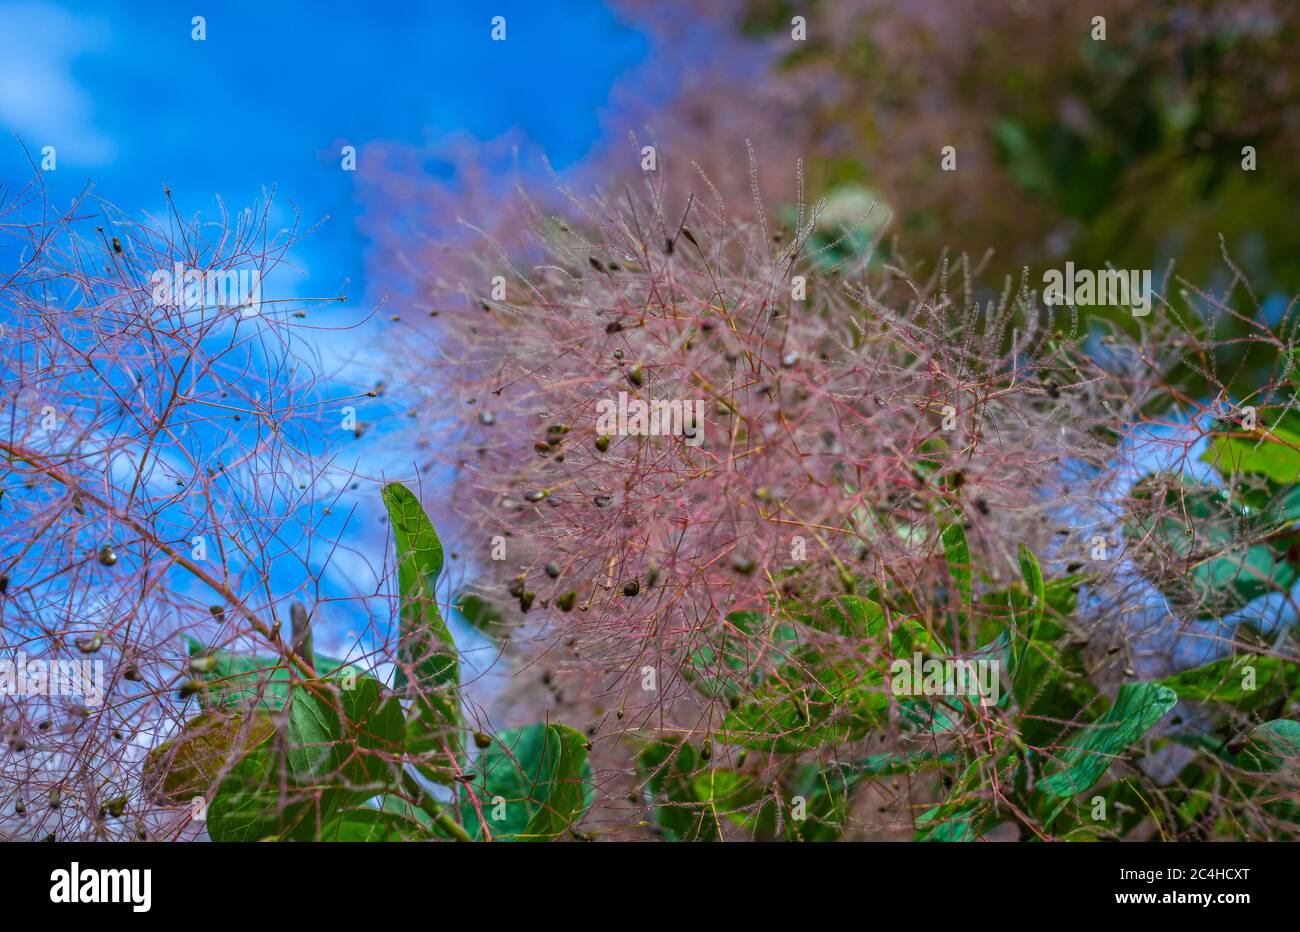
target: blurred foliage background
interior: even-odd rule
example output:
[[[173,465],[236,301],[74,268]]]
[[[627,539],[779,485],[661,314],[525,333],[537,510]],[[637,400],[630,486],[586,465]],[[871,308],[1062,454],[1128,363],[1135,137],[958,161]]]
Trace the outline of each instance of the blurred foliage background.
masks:
[[[1176,258],[1180,273],[1209,285],[1226,281],[1218,244],[1219,233],[1259,294],[1294,291],[1300,282],[1300,233],[1294,222],[1300,189],[1300,59],[1296,55],[1300,7],[1288,2],[1199,3],[1195,2],[981,3],[750,0],[739,13],[738,28],[756,39],[788,36],[792,16],[803,15],[810,21],[808,40],[779,57],[781,73],[815,73],[821,91],[812,102],[810,180],[813,189],[855,182],[878,188],[899,210],[900,230],[913,242],[979,253],[992,246],[997,252],[993,267],[1009,273],[1069,256],[1080,267],[1155,268]],[[957,172],[942,178],[939,153],[946,144],[957,149]],[[1256,150],[1256,170],[1243,170],[1243,147]]]

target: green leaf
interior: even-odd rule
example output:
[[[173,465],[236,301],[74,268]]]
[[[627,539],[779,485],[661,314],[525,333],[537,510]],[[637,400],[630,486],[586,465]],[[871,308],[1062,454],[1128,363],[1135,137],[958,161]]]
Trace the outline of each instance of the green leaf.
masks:
[[[698,774],[692,782],[692,792],[703,808],[705,820],[711,823],[710,833],[716,836],[720,833],[721,821],[725,819],[752,831],[756,830],[758,823],[770,821],[771,813],[764,813],[758,804],[765,794],[764,788],[751,776],[726,768],[713,768]]]
[[[1071,739],[1059,757],[1062,764],[1061,770],[1038,781],[1037,788],[1050,796],[1064,798],[1086,791],[1106,772],[1112,762],[1126,749],[1141,738],[1166,714],[1176,705],[1178,696],[1173,690],[1154,682],[1122,685],[1113,705],[1102,717],[1079,732]]]
[[[239,654],[220,649],[210,650],[197,640],[186,636],[190,658],[200,658],[207,669],[194,675],[205,686],[197,695],[202,708],[241,712],[254,708],[264,711],[278,711],[283,709],[288,699],[293,676],[281,658]],[[316,655],[313,660],[316,671],[322,677],[332,676],[340,678],[349,674],[363,677],[364,671],[333,658]]]
[[[401,734],[401,715],[395,699],[382,700],[376,680],[361,676],[352,689],[343,689],[334,680],[318,680],[292,685],[286,710],[285,744],[268,740],[240,760],[223,779],[208,810],[208,830],[214,841],[250,841],[270,837],[305,840],[318,838],[324,829],[337,821],[340,807],[374,795],[393,774],[372,760],[381,747],[390,752]]]
[[[956,762],[957,758],[954,753],[937,754],[927,751],[918,751],[910,752],[900,751],[898,752],[886,752],[869,756],[851,765],[853,769],[860,770],[863,775],[883,776],[918,772]]]
[[[500,607],[484,597],[472,592],[462,592],[454,599],[454,608],[469,625],[495,639],[500,639],[508,634],[508,628],[504,622],[504,614]]]
[[[401,758],[404,752],[405,726],[403,713],[398,699],[394,696],[384,697],[377,681],[366,676],[357,680],[352,689],[343,689],[341,694],[345,733],[344,742],[343,777],[351,788],[379,784],[396,785],[400,780]]]
[[[269,716],[259,712],[250,718],[208,709],[188,721],[178,735],[150,751],[142,767],[142,782],[146,797],[157,803],[185,803],[197,796],[208,796],[225,770],[269,741],[276,730]]]
[[[1146,477],[1134,487],[1124,534],[1136,543],[1131,551],[1139,569],[1161,589],[1175,609],[1203,618],[1218,617],[1243,606],[1263,594],[1288,591],[1298,577],[1295,563],[1289,552],[1296,541],[1295,533],[1262,540],[1262,535],[1276,531],[1268,525],[1269,509],[1250,505],[1239,488],[1223,489],[1189,482],[1186,478],[1157,474]],[[1168,571],[1170,565],[1186,568],[1175,574]]]
[[[963,620],[971,616],[973,601],[972,566],[968,543],[964,530],[959,523],[949,523],[942,528],[941,537],[949,574],[956,588],[961,601],[960,608],[960,616]]]
[[[1194,669],[1184,671],[1161,680],[1160,684],[1174,690],[1180,698],[1193,701],[1213,701],[1231,703],[1237,706],[1239,711],[1247,711],[1300,689],[1300,665],[1279,657],[1241,655],[1218,660]]]
[[[1023,742],[1032,747],[1049,745],[1059,739],[1065,727],[1061,723],[1076,720],[1080,712],[1096,700],[1098,693],[1087,674],[1079,648],[1068,649],[1038,642],[1025,653],[1012,685],[1012,695],[1019,708],[1018,728]]]
[[[435,835],[442,837],[450,837],[438,827],[432,814],[417,806],[404,797],[389,793],[379,797],[379,809],[390,816],[393,825],[404,838],[417,838]]]
[[[1300,479],[1300,436],[1280,426],[1251,432],[1216,432],[1212,434],[1207,448],[1201,459],[1217,468],[1226,475],[1241,473],[1260,474],[1277,483],[1284,485],[1295,485]]]
[[[795,769],[792,798],[799,795],[805,799],[805,819],[795,820],[792,813],[787,814],[784,824],[785,833],[788,840],[810,842],[827,842],[839,840],[843,834],[850,796],[864,773],[841,767],[820,768],[814,764],[804,764]]]
[[[537,724],[501,733],[475,763],[476,776],[471,785],[481,805],[488,830],[494,840],[542,840],[559,836],[584,816],[592,800],[591,772],[585,738],[571,727],[553,724]],[[471,838],[483,837],[483,825],[468,794],[460,803],[460,818]]]
[[[1008,671],[1013,692],[1024,660],[1035,652],[1034,640],[1039,634],[1039,629],[1043,623],[1043,613],[1047,608],[1047,588],[1043,581],[1043,572],[1033,551],[1022,544],[1019,548],[1021,559],[1021,571],[1028,594],[1028,606],[1019,611],[1015,610],[1015,599],[1008,597],[1008,605],[1015,630],[1008,630],[1005,641],[1011,661]]]
[[[383,497],[390,518],[396,546],[401,618],[399,649],[398,686],[405,685],[407,666],[416,672],[419,686],[439,685],[455,688],[459,685],[458,654],[455,643],[439,611],[436,599],[436,585],[443,566],[443,549],[435,529],[414,494],[399,483],[391,483],[383,489]]]
[[[829,661],[810,649],[802,649],[796,653],[796,662],[785,666],[769,676],[753,693],[750,699],[728,713],[722,727],[726,740],[758,749],[792,753],[858,740],[879,724],[889,705],[883,673],[858,661],[843,658]]]
[[[320,682],[292,686],[288,711],[288,738],[287,762],[293,774],[303,782],[316,783],[337,774],[341,757],[342,724],[333,687]]]
[[[284,777],[279,748],[271,744],[245,757],[225,777],[208,808],[207,825],[209,835],[214,842],[244,842],[298,835],[306,829],[308,816],[312,813],[315,794],[292,786],[292,781]]]
[[[978,614],[979,621],[979,641],[987,642],[993,639],[1021,614],[1031,609],[1033,597],[1020,582],[1012,586],[982,594]],[[1089,578],[1081,574],[1074,574],[1046,581],[1044,591],[1045,611],[1037,636],[1039,640],[1050,641],[1067,634],[1067,628],[1059,622],[1072,616],[1075,610],[1079,588]]]
[[[1246,745],[1238,759],[1238,763],[1243,769],[1256,772],[1272,772],[1287,768],[1295,772],[1300,765],[1300,722],[1289,720],[1273,720],[1256,726],[1251,732]]]
[[[949,652],[945,644],[923,624],[917,620],[909,617],[896,618],[891,640],[894,657],[909,657],[917,651],[935,657],[948,657]]]
[[[1022,655],[1039,632],[1039,625],[1043,623],[1043,612],[1048,603],[1047,590],[1043,583],[1043,570],[1039,566],[1039,561],[1032,550],[1021,544],[1021,572],[1024,577],[1024,584],[1030,592],[1030,597],[1035,600],[1030,603],[1030,614],[1022,626],[1021,632],[1024,637],[1024,646],[1017,652],[1017,658]]]
[[[874,600],[854,595],[845,595],[825,601],[817,612],[799,618],[815,630],[861,639],[873,638],[886,628],[886,616],[880,604]]]
[[[939,735],[951,732],[962,723],[965,717],[964,707],[959,704],[962,700],[957,697],[939,697],[934,699],[905,699],[898,702],[901,726],[907,731],[914,731],[919,735]],[[911,677],[910,671],[906,674],[899,674]]]
[[[409,820],[397,813],[373,808],[361,808],[341,812],[322,827],[319,840],[325,842],[396,842],[423,839],[432,833],[422,829],[419,822]]]
[[[926,811],[917,820],[917,841],[951,842],[956,841],[972,841],[979,837],[988,818],[986,805],[981,795],[984,778],[981,767],[990,760],[989,755],[982,755],[971,762],[955,783],[948,796],[941,804]]]
[[[769,625],[768,616],[758,610],[729,613],[719,630],[707,637],[702,645],[690,652],[683,666],[683,676],[708,698],[719,698],[739,695],[746,684],[751,685],[759,681],[759,660],[774,647],[797,643],[798,635],[791,625],[781,622]],[[773,629],[769,645],[766,628],[770,625]]]
[[[939,808],[929,810],[917,821],[926,823],[937,822],[923,831],[916,840],[932,842],[967,842],[976,840],[982,830],[982,811],[979,806],[972,805],[945,813]]]
[[[656,820],[668,841],[714,841],[717,837],[717,824],[700,806],[693,789],[693,781],[704,767],[694,746],[681,737],[658,738],[648,743],[637,756],[637,768],[643,775]]]
[[[436,599],[436,585],[443,566],[443,550],[438,535],[415,495],[397,482],[384,487],[383,496],[393,530],[396,550],[400,601],[400,630],[395,684],[400,688],[408,683],[407,669],[413,670],[417,694],[407,725],[406,748],[414,756],[438,758],[446,749],[455,756],[460,754],[459,668],[458,652],[451,634],[440,614]],[[450,763],[421,761],[418,765],[422,774],[436,782],[451,782]]]

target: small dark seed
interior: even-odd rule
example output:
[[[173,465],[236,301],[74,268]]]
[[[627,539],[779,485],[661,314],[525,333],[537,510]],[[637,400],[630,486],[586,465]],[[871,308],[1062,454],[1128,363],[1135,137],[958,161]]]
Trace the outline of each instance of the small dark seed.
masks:
[[[92,654],[98,651],[102,647],[103,641],[103,636],[99,633],[86,638],[78,638],[75,643],[79,651],[85,654]]]

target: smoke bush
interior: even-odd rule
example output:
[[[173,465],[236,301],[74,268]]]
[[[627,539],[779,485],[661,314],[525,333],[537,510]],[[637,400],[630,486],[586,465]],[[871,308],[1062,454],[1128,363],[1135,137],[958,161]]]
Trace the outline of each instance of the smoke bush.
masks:
[[[281,263],[300,232],[271,228],[271,203],[208,223],[171,215],[141,223],[127,220],[108,205],[82,201],[56,212],[34,184],[6,203],[2,226],[8,264],[0,283],[4,425],[0,445],[3,545],[0,549],[0,606],[7,670],[21,678],[28,664],[35,680],[7,683],[1,707],[7,753],[0,763],[0,831],[25,838],[117,838],[190,836],[202,826],[152,804],[141,793],[140,768],[148,751],[175,730],[193,699],[184,635],[219,648],[253,643],[305,676],[312,663],[289,649],[289,602],[366,597],[324,578],[340,522],[327,517],[352,476],[328,462],[321,440],[324,368],[294,333],[306,316],[305,305],[215,306],[202,295],[155,300],[162,274],[252,270],[263,279]],[[34,674],[46,665],[67,674],[42,684]]]
[[[788,770],[791,751],[824,769],[866,748],[852,700],[823,678],[829,658],[851,658],[857,687],[882,682],[903,650],[810,622],[822,606],[862,596],[883,608],[892,631],[917,623],[963,656],[980,656],[1028,566],[1022,546],[1042,556],[1059,651],[1048,654],[1052,675],[1079,685],[1063,705],[1020,695],[1020,731],[1048,761],[1065,767],[1058,744],[1105,701],[1141,670],[1159,676],[1194,664],[1179,642],[1192,618],[1212,612],[1204,585],[1178,605],[1161,594],[1219,551],[1193,556],[1151,536],[1150,526],[1186,506],[1176,496],[1156,501],[1133,481],[1188,469],[1238,408],[1197,401],[1175,387],[1190,369],[1228,398],[1236,385],[1215,363],[1237,346],[1215,338],[1215,319],[1247,321],[1259,343],[1284,357],[1290,344],[1234,307],[1257,303],[1238,277],[1219,295],[1166,274],[1156,287],[1157,314],[1132,335],[1096,321],[1085,331],[1074,310],[1044,305],[1029,273],[989,286],[977,261],[946,255],[927,265],[908,263],[873,211],[846,220],[838,204],[804,205],[801,182],[788,209],[768,212],[750,155],[753,210],[743,217],[725,206],[703,174],[696,188],[713,197],[674,196],[660,170],[639,191],[627,186],[549,212],[522,195],[511,214],[491,214],[489,233],[438,259],[427,281],[438,350],[411,356],[409,390],[422,394],[422,446],[454,472],[454,509],[485,572],[477,594],[510,610],[523,630],[563,646],[567,698],[593,716],[602,735],[611,705],[621,723],[609,737],[665,730],[676,738],[646,746],[637,758],[642,788],[662,798],[675,767],[696,779],[713,753],[741,785],[770,787],[727,799],[735,820],[760,837],[779,827],[803,771]],[[798,693],[840,727],[805,738],[808,717],[791,719],[771,685],[793,669],[821,684]],[[1235,562],[1214,566],[1248,600],[1277,585]],[[907,799],[891,796],[878,830],[916,824]],[[1237,629],[1224,626],[1196,663],[1230,654]],[[898,716],[877,738],[886,755],[907,753]],[[1273,420],[1284,377],[1260,390],[1260,418]],[[976,755],[979,728],[945,737],[942,745]],[[1045,810],[1019,819],[1024,833],[1042,833],[1051,819]],[[753,707],[769,720],[746,739],[738,728]],[[1164,693],[1147,691],[1139,708],[1165,714]],[[812,648],[783,619],[812,623]],[[1015,808],[993,774],[992,805]],[[934,802],[933,790],[916,783],[908,797]],[[998,712],[985,711],[985,727],[1010,728]],[[683,738],[704,742],[689,767]],[[974,585],[969,615],[953,601]],[[956,837],[992,823],[963,819]],[[962,550],[945,533],[961,527]],[[1112,715],[1127,709],[1125,685]],[[1292,656],[1280,642],[1265,654]]]
[[[797,209],[788,228],[766,218],[762,203],[747,220],[692,198],[673,211],[664,185],[653,181],[635,198],[630,190],[575,203],[570,222],[521,202],[513,227],[533,234],[527,251],[512,254],[489,240],[466,249],[464,277],[438,280],[438,353],[419,362],[429,430],[457,473],[459,513],[479,534],[480,556],[494,566],[514,601],[549,608],[565,634],[580,638],[603,664],[631,669],[689,650],[693,638],[731,612],[810,602],[867,585],[914,594],[931,611],[943,570],[936,536],[939,518],[961,521],[988,559],[989,580],[1006,582],[1019,542],[1045,550],[1053,534],[1044,505],[1061,494],[1061,458],[1104,466],[1107,453],[1099,434],[1139,403],[1108,388],[1103,372],[1078,347],[1083,336],[1070,312],[1041,306],[1029,281],[1008,282],[994,295],[976,285],[980,269],[965,258],[945,259],[926,271],[909,266],[881,241],[841,256],[842,246],[869,216],[834,238],[823,236],[825,203]],[[705,416],[694,431],[652,430],[656,405],[702,403]],[[622,433],[603,431],[600,415],[619,408],[646,405],[646,423],[624,420]]]

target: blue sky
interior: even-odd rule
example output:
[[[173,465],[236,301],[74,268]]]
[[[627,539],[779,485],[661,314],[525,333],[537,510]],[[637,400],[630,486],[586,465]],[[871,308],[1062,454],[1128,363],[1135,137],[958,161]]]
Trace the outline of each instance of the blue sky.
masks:
[[[427,149],[455,135],[490,140],[512,131],[540,150],[561,170],[576,163],[602,135],[602,112],[617,81],[649,54],[648,41],[599,2],[576,0],[346,4],[316,2],[200,3],[185,5],[156,2],[49,3],[0,1],[0,189],[19,190],[33,177],[22,144],[38,163],[44,146],[55,146],[58,168],[41,176],[56,205],[63,207],[88,187],[134,219],[165,215],[164,185],[170,188],[182,216],[216,217],[218,195],[232,211],[254,204],[273,186],[280,205],[272,224],[287,223],[292,200],[306,226],[331,218],[290,254],[302,272],[297,281],[268,281],[269,295],[348,295],[349,303],[334,313],[364,315],[381,296],[368,289],[365,274],[366,241],[357,224],[365,209],[357,192],[357,174],[340,169],[340,147],[386,141]],[[378,489],[368,487],[355,493],[362,537],[352,539],[377,566],[387,530],[378,526]],[[302,584],[302,563],[290,559],[273,569],[273,584],[287,592]],[[345,651],[347,622],[318,633],[317,648]],[[365,332],[333,337],[322,354],[336,359],[364,340]],[[492,18],[506,17],[506,42],[491,41]],[[192,16],[205,16],[206,40],[192,39]],[[14,256],[0,255],[0,269]]]
[[[13,133],[36,155],[45,144],[57,147],[59,168],[44,179],[57,198],[65,201],[93,181],[95,192],[135,217],[143,210],[163,213],[162,186],[170,185],[182,214],[214,211],[216,194],[233,208],[250,204],[269,186],[300,207],[305,223],[331,218],[295,255],[308,274],[301,293],[336,294],[348,278],[350,301],[362,300],[365,241],[356,229],[355,175],[340,170],[339,147],[383,140],[426,145],[461,131],[486,140],[517,129],[562,169],[579,159],[600,135],[602,109],[616,80],[648,54],[646,39],[593,0],[406,2],[377,5],[279,2],[190,4],[109,1],[97,3],[0,2],[0,128],[0,181],[17,186],[31,177]],[[491,41],[492,16],[506,17],[507,41]],[[206,17],[206,41],[192,40],[191,16]]]

